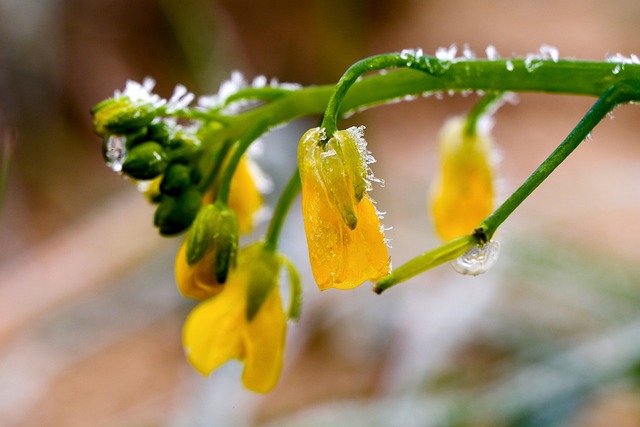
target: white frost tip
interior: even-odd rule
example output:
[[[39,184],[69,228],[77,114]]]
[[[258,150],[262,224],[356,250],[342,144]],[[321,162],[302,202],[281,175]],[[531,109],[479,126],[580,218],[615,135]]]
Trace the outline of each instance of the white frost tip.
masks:
[[[485,50],[486,55],[488,60],[498,60],[500,57],[496,48],[492,45],[488,45]]]
[[[496,241],[491,241],[481,246],[475,246],[452,262],[451,264],[455,271],[461,274],[475,276],[484,273],[490,269],[497,261],[500,249],[500,244]]]
[[[127,80],[124,91],[115,90],[114,98],[126,97],[134,104],[150,104],[153,108],[157,108],[165,104],[166,100],[157,95],[152,93],[152,91],[155,85],[155,81],[151,77],[146,77],[141,84],[132,80]]]
[[[447,48],[443,47],[438,48],[435,53],[436,58],[442,61],[453,61],[456,59],[457,47],[454,43]]]
[[[545,44],[544,44],[539,47],[540,54],[543,59],[550,59],[554,62],[557,62],[559,59],[559,52],[557,48],[553,46]]]
[[[190,103],[194,100],[195,96],[193,93],[188,92],[187,88],[183,85],[179,84],[175,88],[173,93],[167,104],[167,112],[172,113],[176,111],[181,110],[189,106]]]

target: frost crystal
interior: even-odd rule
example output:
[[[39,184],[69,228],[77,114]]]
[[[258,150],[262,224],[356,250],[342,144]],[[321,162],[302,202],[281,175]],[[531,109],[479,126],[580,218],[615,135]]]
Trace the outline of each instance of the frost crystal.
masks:
[[[481,246],[475,246],[451,263],[455,271],[464,275],[471,275],[475,276],[486,272],[494,265],[498,258],[500,246],[498,241],[491,241]]]
[[[151,92],[155,86],[155,82],[151,77],[146,77],[141,84],[132,80],[127,80],[124,91],[115,90],[114,97],[115,98],[127,97],[133,104],[150,104],[154,109],[163,106],[167,101],[159,96]]]
[[[435,54],[436,58],[442,61],[449,61],[451,62],[455,60],[457,51],[457,47],[454,43],[447,48],[441,47],[436,50]]]
[[[559,59],[559,52],[557,48],[553,46],[544,44],[542,46],[541,44],[539,51],[540,51],[540,55],[542,59],[550,59],[554,62],[557,62]]]
[[[167,113],[173,113],[177,111],[186,108],[194,100],[195,96],[193,93],[188,92],[187,88],[183,85],[179,84],[175,88],[173,93],[167,104]]]
[[[462,54],[464,59],[475,59],[475,52],[473,52],[467,44],[464,44]]]
[[[500,58],[496,48],[492,45],[488,45],[485,51],[488,60],[496,60]]]

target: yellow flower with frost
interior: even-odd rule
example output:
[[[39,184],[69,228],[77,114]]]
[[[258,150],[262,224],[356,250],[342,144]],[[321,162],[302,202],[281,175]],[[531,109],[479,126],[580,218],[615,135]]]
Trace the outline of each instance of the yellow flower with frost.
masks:
[[[188,361],[203,375],[207,375],[230,359],[240,359],[244,364],[242,379],[244,386],[248,389],[256,392],[265,393],[273,389],[278,382],[282,367],[286,330],[286,316],[283,310],[277,280],[281,263],[278,255],[265,249],[262,243],[257,243],[240,250],[238,255],[237,266],[230,274],[220,293],[198,305],[189,315],[183,328],[183,343]]]
[[[487,130],[481,126],[473,132],[466,132],[466,117],[456,117],[446,121],[439,138],[439,160],[440,166],[431,191],[430,206],[437,234],[445,241],[469,234],[493,211],[494,201],[494,173],[491,156],[493,142]]]
[[[338,131],[325,143],[320,142],[324,139],[324,131],[318,127],[307,131],[301,139],[298,150],[298,162],[302,187],[302,211],[313,275],[321,291],[330,288],[351,289],[368,280],[376,281],[390,272],[390,261],[383,231],[377,210],[367,192],[370,188],[371,175],[367,165],[373,161],[366,149],[366,142],[363,137],[363,127],[349,129]]]

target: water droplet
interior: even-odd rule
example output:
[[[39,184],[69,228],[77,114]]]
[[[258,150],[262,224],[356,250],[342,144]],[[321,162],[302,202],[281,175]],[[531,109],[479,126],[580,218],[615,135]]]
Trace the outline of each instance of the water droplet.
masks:
[[[107,166],[115,172],[121,172],[127,153],[125,142],[126,142],[126,137],[122,135],[111,135],[105,140],[103,148],[104,152],[103,153]]]
[[[475,246],[451,263],[455,271],[461,274],[475,276],[486,272],[494,265],[497,260],[499,254],[500,246],[499,242],[495,241],[491,241],[481,246]]]

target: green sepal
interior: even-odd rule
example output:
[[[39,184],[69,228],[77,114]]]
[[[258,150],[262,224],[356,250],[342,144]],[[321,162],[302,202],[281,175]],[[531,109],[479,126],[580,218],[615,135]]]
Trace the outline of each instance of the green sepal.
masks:
[[[319,166],[319,171],[323,181],[326,190],[333,204],[337,209],[348,228],[352,230],[357,226],[357,217],[355,213],[354,199],[352,195],[353,191],[348,182],[347,175],[343,162],[331,145],[332,139],[326,146],[327,151],[317,148],[316,162]]]
[[[246,317],[250,322],[255,316],[271,291],[277,284],[280,262],[279,258],[274,252],[265,250],[262,244],[256,250],[260,251],[259,255],[255,257],[252,267],[247,288],[248,296],[247,294]]]
[[[193,222],[192,226],[188,233],[186,245],[186,257],[188,265],[192,265],[200,260],[211,246],[216,217],[218,213],[214,205],[208,205],[201,208]]]
[[[135,179],[144,180],[152,179],[163,173],[166,169],[167,163],[166,157],[162,146],[155,142],[148,141],[139,144],[132,148],[128,153],[123,164],[122,170],[128,175]]]
[[[193,185],[193,174],[190,167],[181,163],[173,162],[167,168],[160,184],[160,191],[164,194],[172,196],[178,196]]]
[[[235,267],[239,243],[239,226],[236,213],[230,208],[221,204],[215,204],[219,207],[215,222],[213,233],[212,244],[215,255],[215,272],[217,283],[225,283],[230,269]]]
[[[280,257],[287,270],[289,279],[290,289],[290,300],[289,309],[287,314],[288,318],[297,321],[300,316],[302,304],[302,288],[300,275],[295,266],[291,261],[283,256]]]
[[[353,188],[353,192],[356,202],[360,202],[367,191],[367,170],[366,161],[357,140],[358,136],[355,132],[358,132],[357,128],[351,128],[346,130],[336,132],[331,140],[329,145],[333,146],[342,160],[349,180]],[[335,145],[331,143],[334,139],[336,141]]]
[[[168,236],[180,233],[189,227],[195,218],[200,208],[202,200],[202,196],[200,192],[195,189],[190,189],[177,197],[163,196],[158,207],[155,212],[154,219],[155,226],[159,228],[160,234]]]

